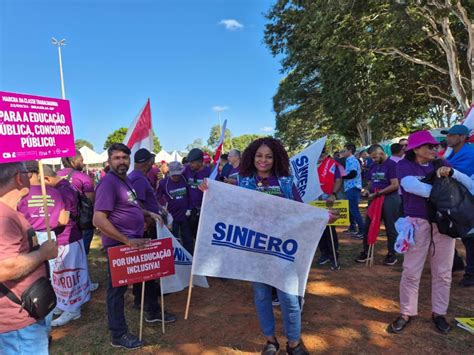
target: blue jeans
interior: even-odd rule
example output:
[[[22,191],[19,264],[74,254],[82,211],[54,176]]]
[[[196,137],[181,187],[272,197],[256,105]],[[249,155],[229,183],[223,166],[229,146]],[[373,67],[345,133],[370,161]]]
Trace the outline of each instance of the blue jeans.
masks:
[[[118,339],[124,334],[128,332],[128,327],[126,322],[124,306],[124,297],[127,290],[129,286],[112,287],[112,279],[110,273],[110,268],[108,265],[108,280],[106,300],[107,308],[108,322],[108,326],[112,336],[114,339]]]
[[[352,188],[344,192],[349,202],[349,209],[351,229],[356,229],[356,223],[359,228],[359,232],[364,232],[364,225],[362,217],[360,213],[359,207],[360,195],[361,190],[357,188]]]
[[[275,336],[275,321],[272,304],[272,286],[266,284],[253,282],[254,300],[261,329],[265,337]],[[278,289],[277,292],[281,307],[284,329],[289,342],[299,341],[301,336],[301,309],[299,301],[299,296],[288,294]]]
[[[33,324],[18,330],[16,330],[0,334],[0,354],[10,355],[29,354],[39,355],[48,354],[48,333],[46,323],[44,319]]]
[[[82,233],[83,239],[86,255],[90,254],[89,253],[90,247],[94,234],[94,229],[90,229],[86,230],[83,230]]]

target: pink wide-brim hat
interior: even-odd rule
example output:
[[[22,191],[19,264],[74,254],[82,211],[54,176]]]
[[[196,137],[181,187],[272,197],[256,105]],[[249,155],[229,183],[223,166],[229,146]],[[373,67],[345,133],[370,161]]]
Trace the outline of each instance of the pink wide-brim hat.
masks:
[[[422,130],[413,133],[409,135],[408,140],[408,145],[406,149],[407,151],[410,150],[417,148],[423,145],[428,144],[439,145],[439,143],[432,135],[428,130]]]

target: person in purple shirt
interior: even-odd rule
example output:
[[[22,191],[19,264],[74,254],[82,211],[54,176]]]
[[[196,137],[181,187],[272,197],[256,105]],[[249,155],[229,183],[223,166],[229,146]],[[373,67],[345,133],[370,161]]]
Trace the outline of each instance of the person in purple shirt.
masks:
[[[125,144],[115,143],[108,148],[108,161],[110,165],[110,172],[103,177],[97,186],[93,220],[95,226],[101,230],[103,244],[105,248],[116,245],[124,244],[134,248],[144,247],[149,239],[142,238],[144,233],[144,213],[138,202],[136,194],[127,175],[130,164],[130,150]],[[124,296],[128,286],[113,287],[110,275],[108,280],[107,297],[108,324],[112,339],[111,343],[112,347],[122,347],[128,349],[135,349],[143,346],[143,342],[128,332],[124,309]]]
[[[156,194],[158,199],[166,201],[167,205],[167,209],[171,214],[173,218],[172,231],[174,236],[180,239],[183,246],[187,251],[193,254],[194,248],[194,244],[188,219],[191,212],[190,210],[189,197],[189,188],[185,179],[182,174],[184,170],[184,168],[182,164],[178,162],[171,162],[169,165],[169,172],[167,177],[159,182],[158,188]]]
[[[230,184],[237,185],[238,185],[239,168],[240,166],[241,155],[240,151],[236,149],[232,149],[228,154],[228,158],[230,166],[224,173],[223,171],[223,181]]]
[[[90,299],[90,285],[87,262],[87,257],[83,243],[81,230],[80,230],[76,221],[78,216],[78,193],[65,178],[58,176],[50,166],[44,164],[45,183],[47,187],[51,187],[59,192],[64,203],[65,209],[69,214],[69,219],[63,230],[56,236],[59,247],[59,257],[53,269],[53,279],[60,278],[64,275],[65,269],[71,269],[71,267],[80,273],[80,279],[87,280],[77,285],[75,292],[64,293],[66,288],[67,291],[74,291],[73,287],[58,287],[59,291],[63,293],[58,298],[57,308],[52,313],[60,316],[51,322],[52,327],[67,325],[71,321],[81,317],[81,306]],[[67,309],[63,309],[63,304],[68,305]],[[80,287],[80,291],[76,289]]]
[[[418,297],[420,281],[427,256],[430,256],[432,287],[432,319],[437,329],[444,334],[448,333],[451,327],[445,317],[449,304],[452,275],[452,268],[454,256],[455,239],[440,233],[437,224],[430,221],[429,217],[428,198],[433,187],[422,180],[435,172],[436,147],[438,143],[429,131],[419,131],[410,134],[404,159],[397,163],[397,175],[402,189],[404,213],[406,217],[411,219],[417,226],[414,230],[414,239],[415,245],[410,245],[408,251],[404,254],[403,271],[400,283],[400,316],[388,326],[388,331],[399,334],[409,323],[412,317],[418,315]],[[450,165],[443,161],[439,161],[438,165]]]
[[[56,173],[60,176],[67,177],[67,179],[79,193],[86,196],[93,204],[95,199],[94,184],[93,180],[88,175],[83,172],[84,168],[84,161],[82,155],[79,150],[76,150],[74,157],[65,157],[61,159],[64,168]],[[94,228],[82,229],[84,245],[88,256],[90,247],[94,234]],[[99,284],[94,284],[93,289],[97,288]]]
[[[401,201],[399,194],[398,195],[399,183],[396,174],[396,163],[387,157],[381,145],[374,144],[368,150],[373,162],[367,174],[368,181],[368,185],[361,193],[369,198],[369,203],[375,198],[379,196],[384,196],[384,200],[382,208],[382,216],[386,230],[387,236],[387,254],[383,263],[389,266],[393,265],[398,261],[395,255],[395,243],[398,233],[395,227],[395,221],[399,218]],[[355,261],[359,263],[365,263],[367,259],[368,245],[367,240],[367,236],[371,221],[367,216],[365,226],[365,232],[363,238],[363,250]]]
[[[197,148],[193,148],[189,153],[187,157],[188,164],[186,166],[183,175],[187,181],[189,186],[189,194],[191,213],[189,218],[189,222],[193,239],[195,239],[197,234],[197,229],[199,221],[199,216],[203,197],[203,193],[199,188],[200,184],[204,181],[204,179],[209,177],[211,173],[211,170],[209,166],[204,166],[203,159],[204,159],[204,155],[203,151]]]

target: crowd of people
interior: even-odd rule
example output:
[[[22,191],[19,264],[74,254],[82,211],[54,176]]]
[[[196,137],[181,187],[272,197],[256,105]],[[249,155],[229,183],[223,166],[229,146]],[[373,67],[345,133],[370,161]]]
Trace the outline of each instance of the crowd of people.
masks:
[[[131,167],[131,150],[125,144],[115,143],[109,147],[107,166],[95,175],[97,182],[85,173],[81,154],[62,159],[63,169],[57,172],[47,165],[42,167],[36,162],[0,164],[0,292],[6,297],[0,297],[0,348],[6,355],[34,351],[39,354],[48,353],[48,338],[51,327],[60,327],[80,317],[82,306],[99,286],[90,280],[87,259],[95,230],[100,231],[104,249],[121,244],[139,248],[157,236],[156,222],[167,224],[187,251],[193,254],[204,192],[213,169],[210,156],[197,148],[191,150],[183,161],[155,164],[155,155],[146,149],[140,149],[134,153]],[[430,256],[432,279],[432,320],[441,333],[449,333],[450,325],[446,318],[449,301],[454,260],[460,258],[455,250],[455,239],[444,232],[432,215],[434,207],[427,201],[433,189],[433,180],[449,177],[465,187],[469,193],[474,193],[474,151],[466,142],[470,132],[465,126],[456,125],[445,132],[447,147],[443,147],[428,131],[418,131],[390,146],[389,153],[378,143],[357,154],[355,144],[347,143],[342,150],[332,155],[325,149],[319,158],[318,169],[319,180],[323,194],[319,197],[330,209],[335,200],[345,199],[349,201],[350,225],[346,233],[361,241],[362,252],[354,260],[364,264],[369,257],[369,231],[379,220],[363,217],[359,206],[361,198],[366,198],[370,204],[381,198],[381,213],[387,236],[387,252],[383,265],[392,266],[398,262],[396,247],[398,240],[405,237],[397,226],[400,220],[413,231],[409,247],[403,254],[403,270],[400,283],[400,316],[387,326],[390,332],[400,333],[417,313],[419,284],[426,258]],[[235,149],[219,156],[216,181],[301,202],[291,174],[288,154],[280,141],[273,138],[260,138],[251,143],[243,153]],[[287,339],[286,350],[288,354],[309,354],[300,342],[302,298],[274,288],[267,284],[252,282],[257,317],[266,343],[261,354],[277,354],[280,348],[275,332],[274,305],[281,307],[284,328]],[[125,316],[125,296],[128,286],[113,287],[109,274],[106,299],[108,322],[112,346],[130,349],[142,348],[144,342],[129,332]],[[30,289],[49,275],[56,308],[41,317],[16,302],[12,294],[23,299]],[[144,286],[145,322],[176,322],[176,316],[167,312],[163,315],[158,301],[159,289],[156,281],[147,281]],[[318,263],[338,265],[339,245],[336,227],[327,226],[320,241]],[[466,250],[466,267],[460,259],[465,274],[459,286],[474,286],[474,238],[462,234],[462,241]],[[41,170],[45,178],[48,213],[44,210],[40,182]],[[134,284],[134,308],[141,308],[141,284]],[[70,285],[60,277],[70,269],[79,270]],[[47,231],[49,224],[57,240],[39,241],[39,236]],[[43,293],[51,292],[43,282]],[[330,222],[338,218],[330,212]]]

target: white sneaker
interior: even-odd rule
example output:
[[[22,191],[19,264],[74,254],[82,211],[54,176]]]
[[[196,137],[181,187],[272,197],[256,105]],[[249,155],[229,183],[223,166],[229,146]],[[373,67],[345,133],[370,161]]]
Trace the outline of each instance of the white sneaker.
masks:
[[[78,319],[82,316],[80,311],[74,312],[70,312],[64,311],[60,317],[52,321],[51,324],[52,327],[56,327],[63,326],[70,322],[70,321]]]
[[[90,286],[90,292],[92,292],[96,291],[99,287],[99,283],[92,283],[91,281]]]
[[[62,310],[57,307],[55,307],[53,311],[53,315],[56,316],[60,316],[63,312]]]

